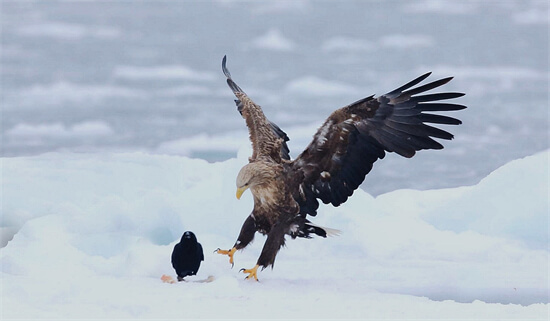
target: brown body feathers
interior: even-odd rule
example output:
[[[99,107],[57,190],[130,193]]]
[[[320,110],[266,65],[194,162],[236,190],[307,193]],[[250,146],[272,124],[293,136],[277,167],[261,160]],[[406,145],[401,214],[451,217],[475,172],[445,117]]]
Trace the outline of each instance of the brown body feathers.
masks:
[[[223,58],[222,67],[229,86],[235,94],[238,110],[246,121],[253,149],[249,162],[241,171],[237,179],[238,197],[245,189],[250,189],[254,197],[254,208],[251,215],[246,219],[234,248],[241,249],[250,243],[257,231],[267,235],[267,239],[257,264],[264,268],[273,264],[278,251],[283,244],[285,235],[310,238],[313,234],[324,236],[333,231],[311,223],[306,216],[316,216],[320,199],[323,203],[338,206],[346,201],[360,185],[376,161],[385,157],[386,152],[394,152],[405,157],[412,157],[417,151],[425,149],[443,149],[442,145],[433,138],[448,140],[453,138],[452,134],[427,124],[459,125],[460,120],[431,112],[462,110],[466,106],[449,103],[443,101],[460,97],[462,93],[451,92],[424,94],[449,82],[452,78],[446,78],[415,87],[431,74],[427,73],[384,95],[366,97],[333,112],[315,134],[312,141],[296,159],[290,160],[287,144],[288,137],[278,126],[268,120],[259,105],[255,104],[233,80],[226,66],[226,57]]]

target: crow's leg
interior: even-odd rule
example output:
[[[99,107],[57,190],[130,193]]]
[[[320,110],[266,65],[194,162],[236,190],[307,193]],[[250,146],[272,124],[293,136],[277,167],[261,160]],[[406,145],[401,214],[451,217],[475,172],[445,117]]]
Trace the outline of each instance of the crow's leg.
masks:
[[[234,261],[233,256],[236,251],[244,248],[251,243],[254,237],[256,230],[255,218],[251,215],[249,215],[243,224],[239,235],[236,242],[233,247],[229,250],[222,250],[218,248],[216,251],[216,253],[230,256],[229,257],[229,261],[232,266],[234,265]]]

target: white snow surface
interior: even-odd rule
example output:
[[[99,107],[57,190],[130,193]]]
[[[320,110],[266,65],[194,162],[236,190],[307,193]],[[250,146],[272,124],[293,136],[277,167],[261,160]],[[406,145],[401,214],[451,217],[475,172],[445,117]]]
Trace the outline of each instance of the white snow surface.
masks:
[[[218,247],[229,249],[237,237],[242,223],[252,209],[252,198],[248,192],[239,202],[234,196],[236,173],[247,161],[249,148],[241,148],[238,158],[216,163],[183,157],[140,153],[116,154],[86,154],[52,153],[39,156],[2,159],[2,231],[4,243],[15,234],[0,253],[2,284],[1,319],[113,319],[117,318],[184,319],[356,319],[548,319],[548,295],[548,151],[514,161],[498,169],[474,186],[429,191],[399,190],[374,198],[360,189],[341,207],[322,206],[312,222],[343,231],[338,237],[290,240],[279,253],[274,268],[259,272],[260,282],[245,280],[239,269],[254,266],[265,238],[257,234],[254,244],[235,254],[235,265],[232,269],[226,257],[212,253]],[[189,280],[200,280],[212,275],[217,279],[211,283],[190,283],[167,284],[160,281],[161,274],[175,275],[169,262],[172,249],[185,230],[193,230],[206,252],[199,274]]]

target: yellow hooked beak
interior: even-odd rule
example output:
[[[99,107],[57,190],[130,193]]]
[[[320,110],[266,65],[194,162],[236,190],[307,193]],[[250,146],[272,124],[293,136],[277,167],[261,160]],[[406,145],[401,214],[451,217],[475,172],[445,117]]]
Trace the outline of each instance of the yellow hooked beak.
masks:
[[[245,187],[241,187],[237,188],[236,195],[237,199],[240,199],[242,195],[248,188],[246,185]]]

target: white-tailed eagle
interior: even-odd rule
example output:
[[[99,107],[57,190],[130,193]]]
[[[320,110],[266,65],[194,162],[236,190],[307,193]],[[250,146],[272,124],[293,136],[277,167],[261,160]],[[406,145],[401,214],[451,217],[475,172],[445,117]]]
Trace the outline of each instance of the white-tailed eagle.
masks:
[[[237,107],[248,127],[253,151],[248,163],[240,171],[237,177],[237,199],[249,188],[255,201],[252,213],[246,218],[236,242],[230,250],[217,249],[217,253],[228,255],[232,265],[234,252],[246,247],[253,239],[256,231],[268,236],[256,265],[250,269],[242,269],[248,278],[257,279],[257,269],[273,266],[276,255],[285,242],[285,236],[310,238],[314,234],[324,237],[337,231],[313,224],[307,217],[316,215],[320,199],[323,203],[338,206],[346,201],[360,185],[377,160],[384,158],[386,152],[393,152],[410,159],[417,151],[425,149],[443,149],[442,145],[432,138],[450,140],[454,136],[448,132],[426,124],[430,123],[450,125],[460,125],[461,120],[432,113],[442,111],[457,111],[467,107],[441,101],[462,97],[463,93],[450,92],[427,94],[423,93],[448,83],[452,77],[442,79],[413,88],[428,77],[429,72],[380,97],[369,96],[334,111],[315,134],[312,141],[296,159],[291,160],[286,142],[290,139],[278,126],[268,120],[259,105],[255,104],[233,80],[226,66],[226,56],[221,63],[228,84],[235,95]]]

